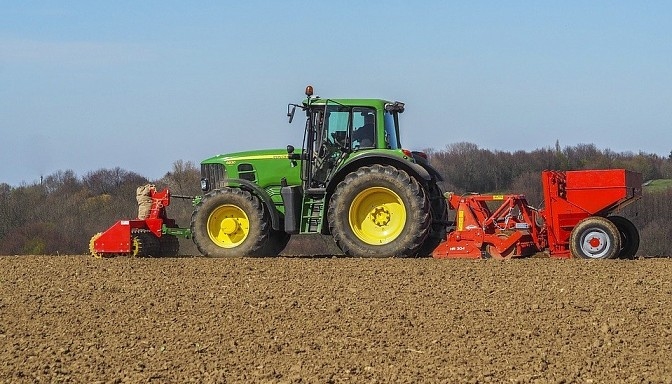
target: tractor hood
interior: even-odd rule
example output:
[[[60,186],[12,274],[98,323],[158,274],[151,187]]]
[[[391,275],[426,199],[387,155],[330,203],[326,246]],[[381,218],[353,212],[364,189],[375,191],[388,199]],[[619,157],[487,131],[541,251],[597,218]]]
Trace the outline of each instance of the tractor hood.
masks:
[[[291,185],[301,185],[301,167],[296,160],[290,159],[286,149],[268,149],[222,154],[212,157],[201,162],[201,178],[206,180],[205,189],[218,188],[230,185],[237,185],[241,183],[251,183],[269,191],[274,190],[268,194],[279,193],[279,187],[284,179]]]
[[[284,149],[273,149],[259,150],[245,151],[218,155],[204,160],[202,162],[203,164],[208,163],[217,163],[227,165],[233,165],[237,163],[262,160],[281,159],[288,160],[288,156],[287,149],[283,148]],[[299,153],[302,151],[298,150],[294,153]]]

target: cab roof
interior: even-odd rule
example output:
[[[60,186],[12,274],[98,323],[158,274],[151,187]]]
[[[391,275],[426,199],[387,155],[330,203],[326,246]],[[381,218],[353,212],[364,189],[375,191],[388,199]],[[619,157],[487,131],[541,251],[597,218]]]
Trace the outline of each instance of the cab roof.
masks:
[[[387,103],[388,104],[392,103],[394,102],[382,99],[371,99],[351,98],[325,99],[317,97],[313,97],[310,101],[311,106],[312,105],[341,104],[347,106],[351,106],[372,107],[378,109],[383,109]],[[303,99],[303,105],[308,105],[308,99]]]
[[[369,107],[381,110],[385,109],[385,105],[394,106],[396,111],[403,112],[405,104],[398,101],[392,101],[381,99],[323,99],[319,97],[312,97],[310,100],[310,105],[316,105],[339,104],[351,107]],[[308,99],[304,99],[302,104],[307,106],[309,104]]]

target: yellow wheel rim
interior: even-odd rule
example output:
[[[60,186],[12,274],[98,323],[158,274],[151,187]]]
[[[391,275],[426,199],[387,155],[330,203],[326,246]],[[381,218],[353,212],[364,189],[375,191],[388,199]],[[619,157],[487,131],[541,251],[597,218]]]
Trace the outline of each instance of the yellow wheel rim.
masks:
[[[371,245],[382,245],[387,244],[393,241],[400,235],[404,228],[406,223],[406,210],[403,202],[399,196],[391,190],[383,187],[373,187],[364,190],[355,197],[350,206],[349,213],[349,224],[354,234],[362,241]]]
[[[129,255],[132,257],[138,257],[138,253],[139,255],[141,248],[142,250],[142,245],[140,241],[137,237],[133,236],[132,238],[131,247]]]
[[[95,241],[101,237],[103,233],[102,232],[98,232],[90,239],[89,248],[90,253],[93,257],[100,258],[102,257],[102,253],[98,253],[96,250],[95,245]]]
[[[207,221],[207,231],[210,238],[216,245],[225,248],[233,248],[239,246],[247,237],[249,233],[249,229],[250,225],[248,217],[242,209],[237,206],[228,204],[217,207],[210,215]]]

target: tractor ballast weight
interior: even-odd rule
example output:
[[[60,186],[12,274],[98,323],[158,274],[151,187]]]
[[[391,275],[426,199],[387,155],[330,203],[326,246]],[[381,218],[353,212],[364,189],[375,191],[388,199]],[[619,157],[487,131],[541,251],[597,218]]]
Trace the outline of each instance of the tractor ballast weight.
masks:
[[[598,259],[619,257],[624,258],[633,258],[639,245],[639,234],[633,224],[622,216],[609,216],[642,196],[642,174],[622,169],[609,170],[555,171],[542,171],[542,182],[544,194],[544,209],[537,210],[528,205],[524,195],[446,195],[449,209],[456,211],[454,229],[447,234],[446,239],[433,252],[434,258],[501,258],[522,257],[544,252],[555,258],[581,257]],[[493,202],[501,204],[496,209],[491,206]]]
[[[176,256],[179,251],[179,241],[176,236],[191,237],[188,229],[178,228],[174,220],[167,217],[165,208],[170,205],[171,195],[169,188],[159,192],[151,185],[148,196],[152,199],[147,217],[142,219],[119,220],[104,232],[95,234],[90,241],[89,250],[92,255],[98,257],[108,257],[120,255],[137,256]],[[178,196],[182,198],[192,198],[189,196]]]

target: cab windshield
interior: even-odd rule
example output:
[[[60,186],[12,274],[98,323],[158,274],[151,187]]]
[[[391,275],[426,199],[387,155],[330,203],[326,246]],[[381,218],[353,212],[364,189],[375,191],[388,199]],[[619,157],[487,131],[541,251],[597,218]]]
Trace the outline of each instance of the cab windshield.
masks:
[[[392,113],[386,110],[384,116],[384,120],[385,140],[386,148],[391,149],[400,149],[401,147],[398,136],[399,129],[398,128],[398,115],[396,112]]]

